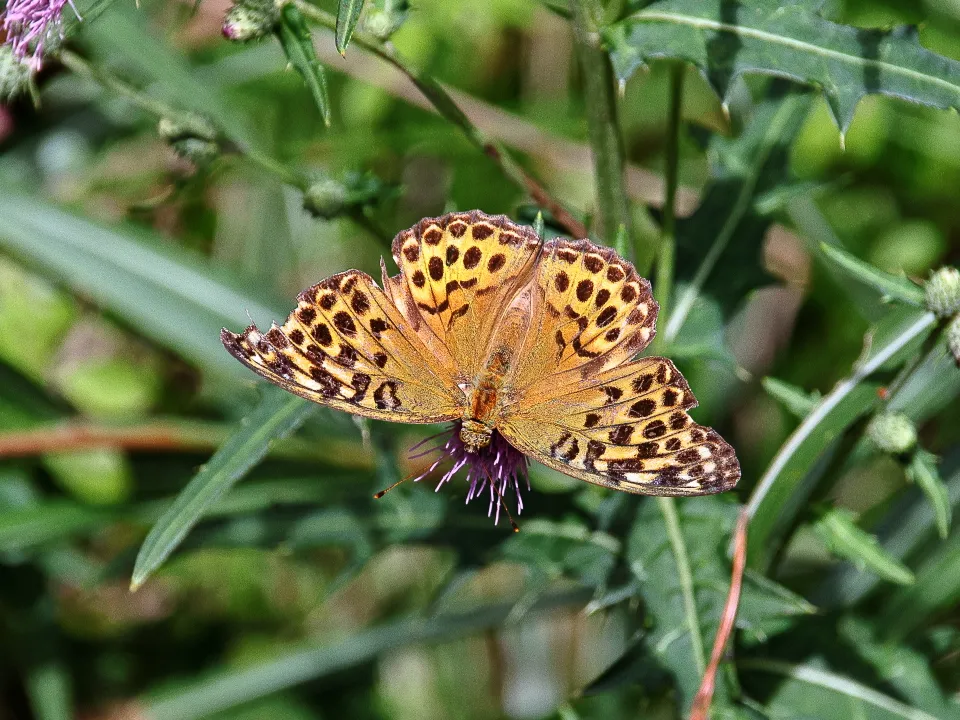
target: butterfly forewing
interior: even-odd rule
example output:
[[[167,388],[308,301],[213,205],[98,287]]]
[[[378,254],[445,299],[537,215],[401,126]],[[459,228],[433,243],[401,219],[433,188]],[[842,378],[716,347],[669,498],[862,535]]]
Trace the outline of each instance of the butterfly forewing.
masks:
[[[499,429],[512,444],[549,467],[594,483],[636,493],[660,495],[699,495],[731,489],[741,475],[733,449],[713,430],[695,424],[686,411],[697,404],[684,378],[668,359],[646,358],[600,373],[577,384],[566,384],[549,397],[533,398],[513,406]]]
[[[402,316],[368,274],[357,271],[349,271],[332,277],[301,293],[298,307],[282,325],[262,334],[254,325],[237,335],[224,330],[221,336],[225,346],[235,357],[268,380],[310,400],[365,417],[412,423],[424,423],[455,419],[462,415],[465,399],[446,363],[427,350],[415,334],[406,329]]]
[[[539,239],[531,229],[513,223],[503,216],[491,216],[476,211],[423,220],[414,227],[398,234],[391,250],[402,275],[388,280],[388,291],[412,327],[416,328],[426,344],[439,346],[449,353],[461,379],[466,382],[472,382],[483,365],[503,313],[520,286],[528,281],[540,248]]]

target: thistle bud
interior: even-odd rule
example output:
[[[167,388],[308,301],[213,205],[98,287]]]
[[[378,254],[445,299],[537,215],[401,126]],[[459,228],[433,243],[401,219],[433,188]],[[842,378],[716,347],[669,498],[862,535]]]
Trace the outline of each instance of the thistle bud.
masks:
[[[960,313],[951,322],[948,327],[946,336],[949,350],[960,369]]]
[[[268,1],[242,0],[233,5],[226,14],[222,27],[222,34],[229,40],[239,42],[245,42],[262,38],[272,32],[279,19],[279,13],[275,3]]]
[[[867,428],[867,436],[880,450],[892,454],[899,454],[909,451],[916,444],[917,436],[916,429],[912,421],[905,415],[898,413],[884,413],[876,416],[872,419]]]
[[[948,317],[960,311],[960,271],[952,267],[943,267],[933,273],[925,286],[926,303],[928,308],[939,317]]]
[[[186,114],[175,118],[163,117],[158,124],[158,134],[173,148],[177,155],[198,165],[206,164],[217,157],[220,150],[217,138],[216,128],[208,121],[199,115],[191,114]]]
[[[339,215],[348,204],[349,196],[348,189],[342,184],[330,178],[321,178],[313,182],[304,193],[304,208],[314,216],[326,219],[331,219]]]
[[[12,48],[6,44],[1,44],[0,49],[0,103],[4,103],[16,97],[29,88],[33,77],[33,72],[29,64],[16,56]]]
[[[381,2],[370,8],[369,12],[364,16],[363,29],[381,41],[386,42],[397,31],[408,15],[410,6],[408,0],[386,0],[385,2]]]

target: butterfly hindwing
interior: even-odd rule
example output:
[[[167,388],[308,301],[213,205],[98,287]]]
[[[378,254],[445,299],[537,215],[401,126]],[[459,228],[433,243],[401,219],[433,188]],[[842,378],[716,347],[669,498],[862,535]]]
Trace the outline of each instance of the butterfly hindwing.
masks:
[[[555,240],[546,244],[532,281],[535,299],[530,330],[519,356],[520,362],[512,383],[523,390],[525,397],[537,395],[541,387],[548,393],[559,384],[579,381],[582,376],[613,367],[630,359],[652,341],[658,306],[651,295],[649,282],[638,275],[633,267],[612,250],[586,241]]]
[[[697,404],[684,378],[668,359],[647,357],[600,373],[590,379],[556,392],[553,396],[513,405],[498,428],[511,444],[549,467],[594,483],[634,493],[658,495],[701,495],[733,488],[741,473],[732,448],[713,430],[695,424],[686,411]]]
[[[239,335],[223,330],[221,338],[226,348],[240,361],[270,381],[310,400],[365,417],[411,423],[426,423],[454,419],[462,414],[464,399],[452,376],[426,349],[413,332],[405,331],[402,316],[370,276],[358,271],[348,271],[331,277],[300,294],[298,307],[281,327],[274,326],[264,334],[252,325]]]
[[[399,234],[393,241],[392,252],[402,274],[385,281],[387,290],[408,321],[428,344],[441,346],[450,354],[460,376],[465,381],[473,380],[483,363],[500,318],[520,286],[528,281],[541,243],[532,229],[514,223],[504,216],[491,216],[475,211],[425,219],[412,228]]]

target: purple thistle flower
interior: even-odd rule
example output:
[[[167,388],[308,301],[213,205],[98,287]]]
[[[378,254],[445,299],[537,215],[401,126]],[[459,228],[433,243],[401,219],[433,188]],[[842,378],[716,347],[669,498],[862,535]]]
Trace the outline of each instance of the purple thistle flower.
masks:
[[[444,474],[435,488],[436,492],[445,484],[451,481],[455,474],[463,468],[467,469],[466,479],[469,485],[465,503],[481,496],[486,489],[489,493],[488,518],[496,505],[495,523],[499,522],[501,500],[511,488],[516,496],[518,514],[522,513],[523,505],[520,483],[521,477],[530,490],[527,472],[527,458],[495,430],[488,445],[475,452],[469,452],[460,437],[461,421],[456,421],[448,430],[420,442],[411,449],[411,458],[416,459],[438,452],[438,456],[432,464],[413,481],[419,481],[431,473],[448,458],[453,464]],[[421,451],[425,444],[445,436],[447,440]]]
[[[40,69],[45,44],[53,32],[62,37],[62,11],[68,3],[79,20],[80,17],[72,0],[8,0],[3,16],[2,26],[8,41],[17,57],[26,61],[34,71]]]

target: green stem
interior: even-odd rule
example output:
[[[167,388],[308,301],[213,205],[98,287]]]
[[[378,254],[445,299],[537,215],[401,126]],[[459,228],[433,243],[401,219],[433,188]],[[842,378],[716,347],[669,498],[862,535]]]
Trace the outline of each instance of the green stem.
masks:
[[[676,199],[678,184],[679,158],[679,142],[682,117],[682,98],[685,73],[686,67],[682,64],[678,63],[672,66],[670,76],[670,99],[666,142],[665,191],[661,239],[657,258],[656,275],[656,298],[659,304],[659,322],[665,323],[673,288],[676,236]]]
[[[633,245],[626,240],[631,234],[632,224],[624,174],[624,149],[618,120],[612,68],[608,56],[601,46],[597,20],[603,10],[598,0],[570,0],[574,34],[579,61],[583,77],[589,136],[594,164],[597,212],[595,228],[597,236],[609,242],[617,235],[617,229],[622,225],[626,230],[615,249],[627,259],[633,259]]]
[[[572,234],[579,238],[586,237],[586,228],[559,201],[552,197],[540,183],[526,172],[509,154],[502,144],[489,138],[474,125],[441,84],[428,75],[416,69],[396,51],[392,44],[383,42],[365,32],[355,31],[351,42],[391,64],[409,78],[431,103],[440,115],[458,127],[473,145],[496,161],[506,176],[515,183],[526,190],[539,205],[550,211],[554,218]],[[336,17],[303,0],[290,0],[307,19],[336,32]]]
[[[676,507],[676,499],[669,497],[656,497],[657,502],[665,523],[669,540],[676,563],[678,576],[682,592],[686,622],[691,638],[691,644],[698,674],[702,676],[706,668],[706,657],[696,607],[692,573]]]

